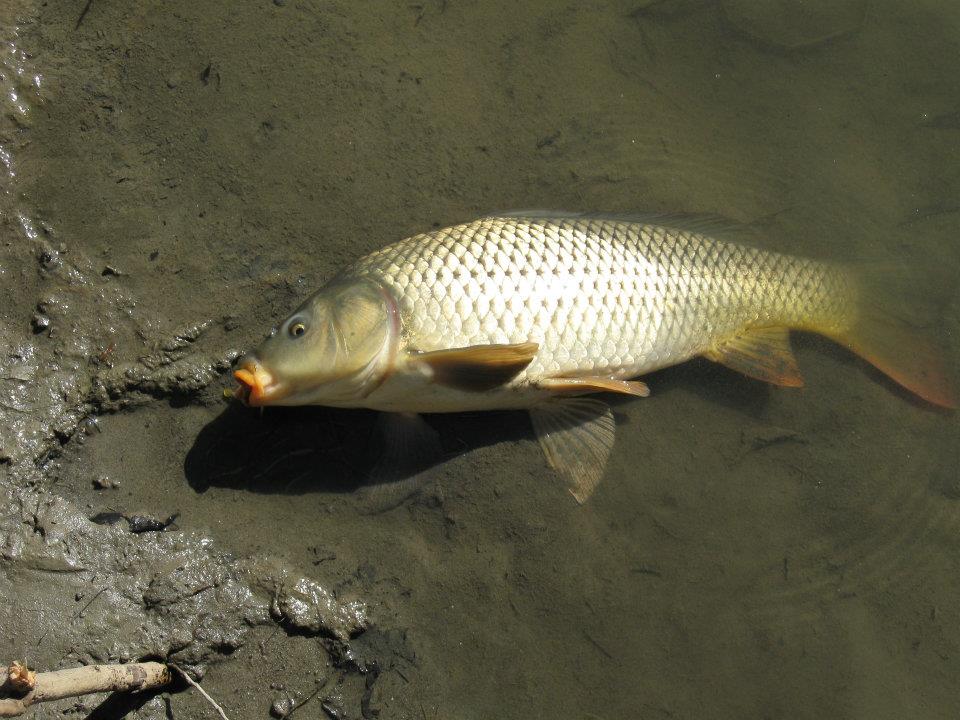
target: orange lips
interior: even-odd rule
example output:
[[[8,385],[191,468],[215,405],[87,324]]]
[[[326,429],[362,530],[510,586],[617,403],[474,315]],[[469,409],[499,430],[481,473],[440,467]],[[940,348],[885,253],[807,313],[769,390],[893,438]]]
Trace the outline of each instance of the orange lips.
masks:
[[[272,381],[272,376],[257,363],[249,361],[234,372],[234,377],[242,386],[238,396],[245,403],[253,406],[262,405],[266,397],[266,388]]]

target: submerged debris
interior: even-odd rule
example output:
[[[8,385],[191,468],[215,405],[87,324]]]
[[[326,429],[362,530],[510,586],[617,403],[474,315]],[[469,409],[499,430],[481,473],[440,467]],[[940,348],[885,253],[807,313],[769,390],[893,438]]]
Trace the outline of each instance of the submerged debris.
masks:
[[[152,516],[136,514],[130,515],[113,511],[106,511],[95,514],[89,518],[92,522],[102,525],[110,525],[115,524],[122,520],[127,520],[131,533],[138,534],[148,532],[160,532],[170,529],[178,529],[173,524],[180,514],[176,512],[161,520]]]
[[[179,516],[180,512],[176,512],[162,520],[148,516],[142,515],[134,515],[126,517],[130,527],[130,531],[135,534],[147,532],[162,532],[173,526],[174,522]]]

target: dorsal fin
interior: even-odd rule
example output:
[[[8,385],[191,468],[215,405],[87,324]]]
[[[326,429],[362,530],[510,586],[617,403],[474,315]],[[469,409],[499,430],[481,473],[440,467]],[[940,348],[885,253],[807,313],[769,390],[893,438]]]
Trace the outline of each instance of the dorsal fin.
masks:
[[[652,212],[622,213],[568,212],[537,209],[513,210],[485,214],[485,218],[505,218],[561,222],[567,220],[626,222],[659,227],[705,235],[715,238],[748,239],[755,233],[751,226],[722,216],[710,214],[659,213]]]

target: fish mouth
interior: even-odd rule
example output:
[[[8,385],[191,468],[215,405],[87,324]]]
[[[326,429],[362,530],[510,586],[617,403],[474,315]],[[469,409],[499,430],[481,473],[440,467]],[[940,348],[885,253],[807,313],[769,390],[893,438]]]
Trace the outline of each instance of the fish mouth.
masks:
[[[234,378],[240,383],[236,395],[240,401],[249,406],[263,406],[276,394],[278,388],[270,372],[265,369],[256,359],[248,357],[242,359],[239,368],[233,372]]]

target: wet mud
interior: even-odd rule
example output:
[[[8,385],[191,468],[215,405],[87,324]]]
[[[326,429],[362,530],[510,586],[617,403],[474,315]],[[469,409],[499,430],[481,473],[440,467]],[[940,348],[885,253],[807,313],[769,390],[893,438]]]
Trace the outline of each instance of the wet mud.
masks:
[[[0,661],[21,659],[40,670],[147,658],[173,661],[200,681],[233,718],[282,717],[376,718],[951,717],[959,703],[960,420],[916,402],[848,353],[812,337],[795,338],[805,389],[772,389],[701,360],[650,376],[651,398],[615,404],[619,433],[609,470],[594,499],[580,508],[550,473],[522,413],[432,417],[442,454],[388,482],[375,482],[383,449],[374,413],[316,408],[251,410],[230,399],[230,362],[343,264],[396,238],[491,211],[522,207],[611,212],[654,211],[720,214],[754,225],[772,249],[900,268],[908,293],[892,298],[902,312],[942,339],[955,369],[960,343],[957,98],[959,14],[947,3],[805,3],[803,10],[727,0],[577,3],[129,2],[15,2],[3,8],[0,284]],[[202,718],[212,710],[185,686],[146,697],[65,700],[34,711],[36,717]]]

